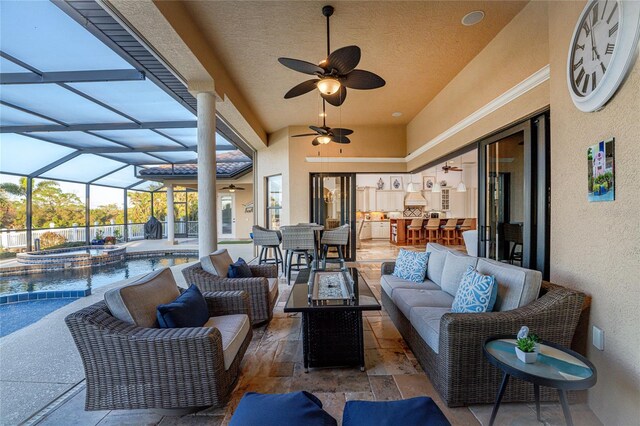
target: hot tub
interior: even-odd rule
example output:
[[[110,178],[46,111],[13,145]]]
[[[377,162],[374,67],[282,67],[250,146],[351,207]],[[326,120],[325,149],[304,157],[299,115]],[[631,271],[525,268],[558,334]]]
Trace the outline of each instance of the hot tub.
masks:
[[[41,265],[51,269],[64,268],[76,268],[108,264],[122,261],[125,257],[126,247],[106,245],[97,246],[94,245],[90,246],[86,246],[67,248],[44,250],[17,254],[17,261],[22,264],[35,265]]]

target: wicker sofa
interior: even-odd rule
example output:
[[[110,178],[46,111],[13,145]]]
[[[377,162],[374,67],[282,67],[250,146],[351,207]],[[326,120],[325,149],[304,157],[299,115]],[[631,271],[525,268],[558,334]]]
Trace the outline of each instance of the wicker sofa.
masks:
[[[158,328],[155,311],[158,304],[171,302],[179,292],[170,270],[166,268],[149,274],[129,285],[107,292],[105,300],[70,314],[65,320],[79,352],[84,366],[87,388],[85,410],[144,409],[163,409],[182,413],[198,407],[219,406],[226,404],[239,376],[241,361],[252,338],[249,298],[245,291],[203,293],[208,306],[210,318],[203,327],[183,328]]]
[[[483,343],[488,337],[501,334],[516,334],[521,326],[526,325],[542,338],[569,347],[576,329],[585,297],[582,293],[541,281],[541,273],[487,259],[471,257],[438,244],[429,243],[426,250],[430,253],[426,280],[422,283],[414,283],[392,276],[394,262],[383,263],[381,281],[383,306],[408,344],[447,405],[451,407],[482,403],[493,403],[502,378],[501,372],[487,362],[483,354]],[[451,313],[451,304],[463,273],[470,264],[482,273],[496,276],[499,287],[494,313]],[[533,386],[519,380],[511,380],[502,401],[534,402]],[[541,401],[557,400],[557,393],[552,389],[542,387]]]
[[[252,326],[269,321],[273,318],[273,310],[279,294],[278,283],[278,266],[274,264],[248,265],[254,277],[248,278],[227,278],[228,265],[233,262],[226,249],[222,249],[202,258],[200,262],[181,270],[188,284],[194,284],[202,291],[246,291],[249,295],[252,313]]]

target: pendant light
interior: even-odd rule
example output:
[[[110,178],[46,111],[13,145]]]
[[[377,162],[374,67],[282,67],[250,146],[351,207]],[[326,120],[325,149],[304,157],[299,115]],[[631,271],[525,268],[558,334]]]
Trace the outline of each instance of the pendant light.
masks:
[[[467,192],[466,186],[463,181],[462,176],[462,170],[460,170],[460,181],[457,186],[456,190],[458,191],[456,192]],[[460,164],[462,164],[462,157],[460,157]]]
[[[432,190],[433,193],[441,193],[441,187],[440,183],[436,180],[433,185]]]

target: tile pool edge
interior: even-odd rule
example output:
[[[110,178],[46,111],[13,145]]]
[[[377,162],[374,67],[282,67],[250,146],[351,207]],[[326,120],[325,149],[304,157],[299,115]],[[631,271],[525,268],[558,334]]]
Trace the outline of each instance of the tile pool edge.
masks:
[[[17,293],[4,296],[0,296],[0,305],[30,301],[37,300],[68,298],[76,298],[85,297],[91,295],[91,289],[86,289],[84,290],[69,290],[65,291],[47,290]]]

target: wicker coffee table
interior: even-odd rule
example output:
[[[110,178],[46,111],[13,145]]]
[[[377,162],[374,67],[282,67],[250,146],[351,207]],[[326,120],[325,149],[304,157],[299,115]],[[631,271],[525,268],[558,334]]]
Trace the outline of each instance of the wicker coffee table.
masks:
[[[362,311],[381,310],[381,306],[364,279],[356,268],[349,268],[348,272],[354,283],[354,300],[350,302],[338,301],[326,301],[321,304],[309,303],[308,268],[299,272],[284,309],[284,312],[302,312],[304,369],[307,373],[310,367],[359,366],[362,372],[365,368]]]

